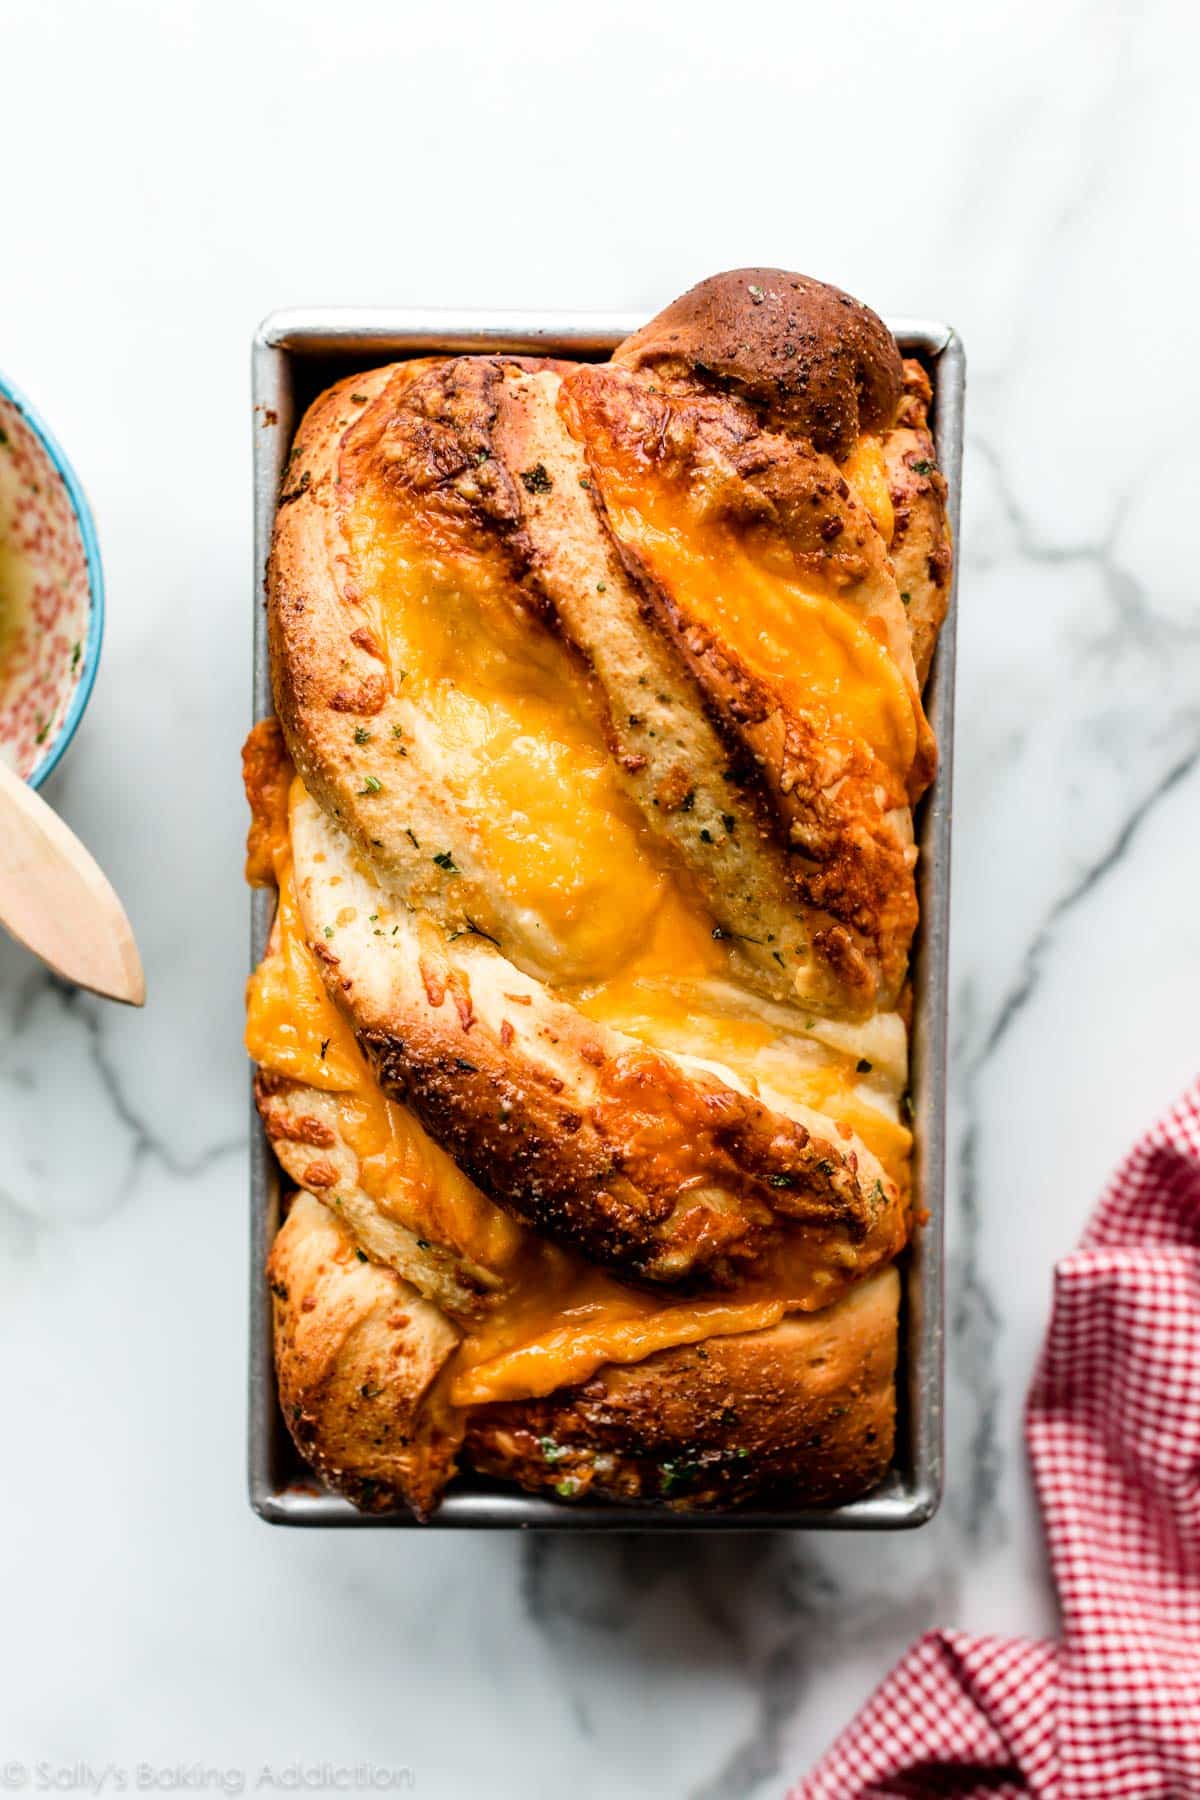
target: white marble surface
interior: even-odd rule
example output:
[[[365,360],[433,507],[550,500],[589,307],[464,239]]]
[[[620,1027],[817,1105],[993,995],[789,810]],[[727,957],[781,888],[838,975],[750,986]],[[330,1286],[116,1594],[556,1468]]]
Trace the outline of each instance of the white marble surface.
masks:
[[[929,1624],[1046,1631],[1054,1617],[1019,1447],[1019,1409],[1046,1313],[1052,1260],[1072,1242],[1113,1159],[1194,1070],[1200,936],[1200,623],[1190,542],[1197,504],[1194,171],[1200,140],[1191,72],[1200,43],[1190,7],[1053,0],[730,9],[709,4],[340,6],[309,0],[6,0],[0,364],[26,386],[70,448],[97,508],[110,588],[110,626],[96,699],[49,795],[112,870],[144,943],[151,1002],[138,1018],[61,991],[8,942],[0,945],[0,1326],[6,1476],[0,1486],[0,1758],[68,1764],[246,1769],[304,1760],[412,1768],[420,1795],[767,1797],[812,1760],[915,1632]],[[654,307],[703,273],[744,262],[783,263],[838,281],[885,311],[944,314],[962,331],[970,361],[956,813],[949,1489],[941,1516],[920,1535],[868,1542],[806,1537],[612,1541],[271,1531],[250,1515],[243,1490],[246,1095],[238,1032],[246,937],[237,752],[249,707],[249,336],[263,311],[306,300]]]

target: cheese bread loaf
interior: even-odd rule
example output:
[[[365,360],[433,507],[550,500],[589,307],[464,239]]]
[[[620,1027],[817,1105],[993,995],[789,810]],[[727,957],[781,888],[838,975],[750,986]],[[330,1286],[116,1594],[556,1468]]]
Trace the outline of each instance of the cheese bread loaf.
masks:
[[[892,1457],[899,1282],[894,1265],[910,1234],[910,1136],[906,1122],[908,957],[917,917],[912,812],[936,766],[920,693],[947,602],[951,559],[944,490],[928,428],[929,382],[872,312],[834,288],[778,270],[743,270],[704,281],[598,364],[493,354],[412,360],[354,375],[319,396],[298,430],[280,495],[267,581],[275,711],[246,744],[251,880],[278,888],[276,924],[249,991],[247,1038],[264,1126],[296,1195],[270,1258],[280,1398],[298,1447],[323,1477],[365,1508],[431,1510],[459,1467],[542,1491],[697,1507],[841,1501],[869,1489]]]

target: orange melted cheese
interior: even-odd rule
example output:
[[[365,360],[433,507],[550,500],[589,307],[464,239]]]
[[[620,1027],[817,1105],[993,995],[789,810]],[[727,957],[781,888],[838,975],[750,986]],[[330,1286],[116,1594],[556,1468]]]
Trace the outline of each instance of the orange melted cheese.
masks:
[[[912,1135],[908,1129],[859,1096],[849,1071],[851,1065],[840,1057],[821,1067],[796,1070],[787,1084],[776,1082],[780,1089],[793,1099],[848,1126],[878,1159],[889,1177],[905,1190],[909,1182]]]
[[[654,577],[680,601],[686,614],[709,628],[738,654],[749,670],[768,682],[795,713],[814,718],[823,734],[865,741],[886,766],[903,778],[911,767],[918,742],[913,699],[887,646],[882,621],[858,615],[832,588],[823,590],[818,581],[801,582],[773,563],[763,548],[716,522],[696,518],[644,465],[631,472],[613,457],[602,461],[603,445],[590,445],[617,536],[635,548]],[[881,450],[875,441],[864,439],[846,466],[847,479],[887,542],[893,532],[893,515]]]
[[[376,621],[396,691],[417,710],[438,746],[438,776],[470,825],[473,855],[487,871],[487,884],[544,929],[555,978],[562,982],[603,980],[624,966],[632,947],[658,943],[711,968],[725,960],[712,939],[711,922],[667,868],[643,818],[620,784],[584,674],[567,648],[524,607],[504,573],[465,553],[442,565],[430,558],[428,544],[411,540],[399,510],[369,491],[350,505],[343,523],[360,591],[378,597]]]
[[[546,1292],[522,1292],[506,1312],[489,1321],[485,1331],[468,1338],[460,1349],[450,1389],[451,1401],[460,1406],[540,1396],[586,1381],[603,1365],[639,1362],[657,1352],[717,1336],[765,1329],[779,1322],[788,1308],[782,1297],[663,1302],[655,1296],[621,1286],[598,1271],[579,1264],[552,1290],[553,1310],[548,1312]]]
[[[895,516],[881,439],[865,434],[858,442],[850,457],[840,465],[842,474],[869,515],[886,543],[890,546],[895,531]]]

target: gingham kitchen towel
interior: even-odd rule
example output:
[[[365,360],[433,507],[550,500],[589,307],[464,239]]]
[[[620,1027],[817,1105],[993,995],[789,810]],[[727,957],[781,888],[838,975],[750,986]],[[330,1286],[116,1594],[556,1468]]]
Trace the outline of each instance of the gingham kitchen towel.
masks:
[[[1053,1320],[1027,1405],[1027,1439],[1061,1604],[1064,1634],[1057,1644],[931,1631],[913,1647],[811,1774],[794,1788],[788,1800],[863,1800],[953,1795],[958,1800],[1200,1800],[1200,1081],[1138,1145],[1109,1187],[1078,1250],[1056,1268]]]

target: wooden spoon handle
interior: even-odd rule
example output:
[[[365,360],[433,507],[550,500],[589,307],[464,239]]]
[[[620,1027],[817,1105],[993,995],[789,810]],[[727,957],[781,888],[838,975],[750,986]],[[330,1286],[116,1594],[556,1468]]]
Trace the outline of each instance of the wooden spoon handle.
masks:
[[[140,1007],[145,1002],[144,976],[133,932],[116,893],[88,851],[36,792],[0,760],[0,924],[64,979],[104,996]]]

